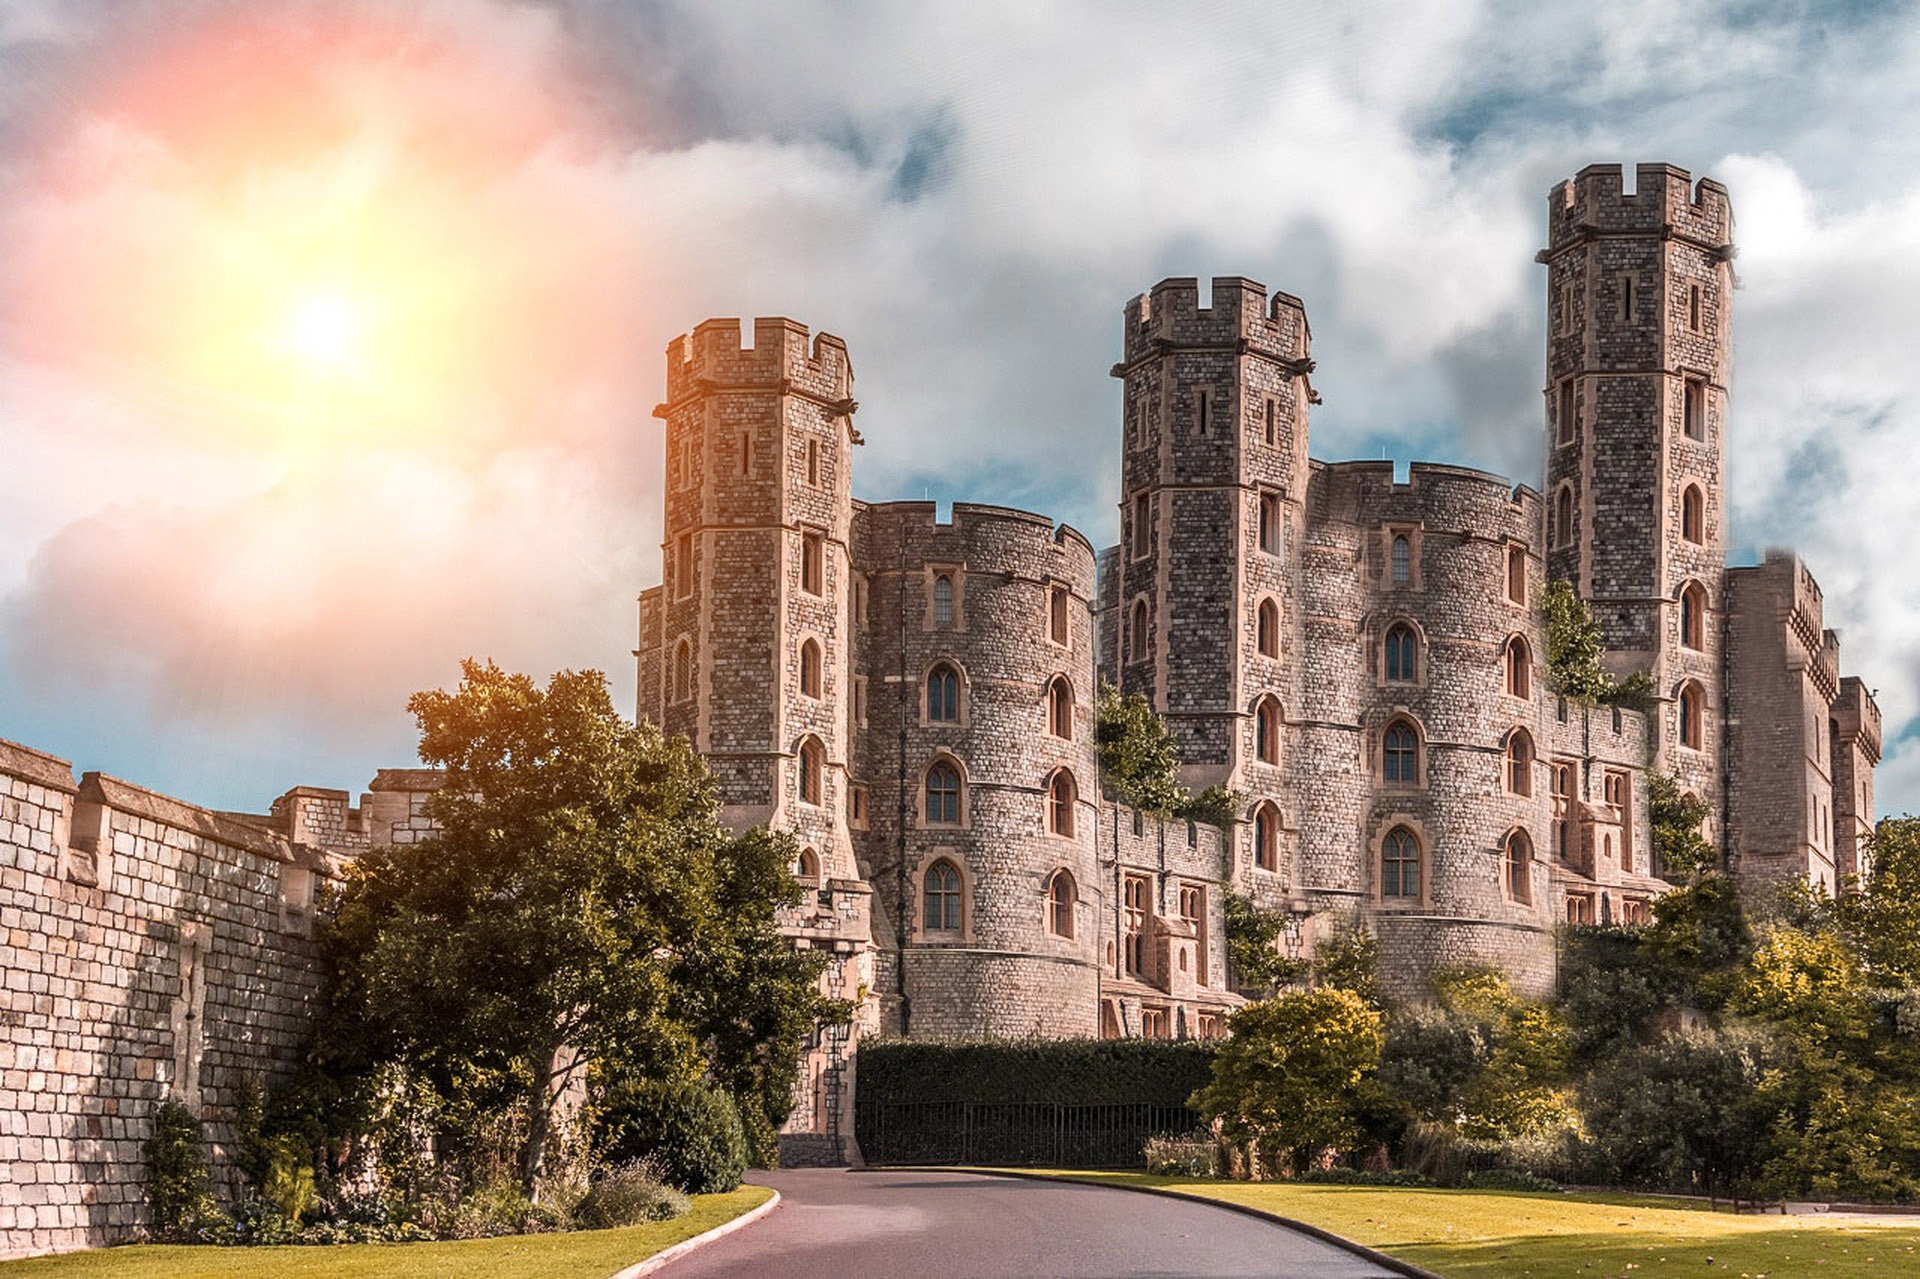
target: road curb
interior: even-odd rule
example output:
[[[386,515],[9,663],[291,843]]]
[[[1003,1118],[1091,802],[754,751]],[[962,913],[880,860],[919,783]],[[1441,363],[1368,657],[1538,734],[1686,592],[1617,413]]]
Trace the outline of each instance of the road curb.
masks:
[[[966,1169],[930,1166],[888,1166],[858,1170],[875,1172],[898,1171],[933,1171],[1013,1178],[1046,1183],[1066,1183],[1110,1188],[1209,1205],[1283,1226],[1340,1248],[1408,1279],[1444,1279],[1440,1275],[1308,1223],[1246,1205],[1199,1195],[1185,1194],[1169,1188],[1096,1180],[1064,1175],[1053,1175],[1013,1170]]]
[[[673,1261],[705,1245],[715,1241],[767,1215],[780,1204],[782,1197],[775,1189],[769,1199],[752,1209],[702,1233],[685,1240],[615,1273],[608,1279],[635,1279],[652,1274]]]

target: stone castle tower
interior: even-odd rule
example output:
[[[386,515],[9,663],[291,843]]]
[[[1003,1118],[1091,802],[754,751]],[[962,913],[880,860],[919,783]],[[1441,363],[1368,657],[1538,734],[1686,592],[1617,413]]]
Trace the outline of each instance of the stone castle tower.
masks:
[[[1724,500],[1733,220],[1727,193],[1719,184],[1664,165],[1638,165],[1632,194],[1625,194],[1621,167],[1597,164],[1555,187],[1549,200],[1548,245],[1539,257],[1547,268],[1547,554],[1550,577],[1572,581],[1600,621],[1616,675],[1646,672],[1663,709],[1656,719],[1655,762],[1690,790],[1718,801],[1727,710],[1721,688],[1726,544]]]
[[[1746,569],[1725,567],[1732,214],[1725,189],[1665,165],[1591,166],[1551,192],[1547,223],[1546,455],[1542,490],[1452,465],[1310,460],[1313,356],[1304,304],[1242,277],[1162,280],[1121,315],[1120,544],[1102,551],[1046,517],[991,506],[856,502],[850,495],[851,373],[843,343],[782,320],[705,323],[668,349],[666,581],[641,596],[640,711],[694,740],[718,774],[730,821],[792,831],[809,899],[787,924],[797,943],[835,951],[834,988],[864,998],[862,1026],[918,1036],[1215,1034],[1242,997],[1226,962],[1224,902],[1237,893],[1285,917],[1284,946],[1301,955],[1336,928],[1373,932],[1389,987],[1414,995],[1438,966],[1490,963],[1531,994],[1552,988],[1558,928],[1645,920],[1666,884],[1655,861],[1648,799],[1655,774],[1703,800],[1724,861],[1754,895],[1796,876],[1835,886],[1861,868],[1881,733],[1871,693],[1842,670],[1811,573],[1784,551]],[[1178,735],[1188,788],[1226,787],[1236,807],[1223,827],[1134,811],[1101,796],[1093,710],[1098,679],[1146,696]],[[1648,685],[1641,704],[1580,706],[1552,689],[1539,598],[1553,580],[1569,581],[1600,620],[1615,675]],[[814,1091],[795,1124],[818,1137],[835,1135],[846,1045],[822,1044],[810,1059]]]
[[[853,848],[850,815],[852,601],[850,451],[860,439],[852,426],[851,368],[843,342],[789,321],[762,318],[745,348],[738,321],[709,320],[668,348],[667,399],[654,411],[665,423],[667,465],[662,586],[642,596],[639,689],[642,715],[691,740],[717,778],[723,820],[738,830],[763,824],[792,834],[802,848],[795,869],[810,891],[783,924],[797,944],[833,954],[823,983],[833,997],[856,997],[872,983],[868,890]],[[818,1044],[809,1054],[796,1125],[823,1140],[822,1158],[839,1159],[851,1083],[846,1039]]]

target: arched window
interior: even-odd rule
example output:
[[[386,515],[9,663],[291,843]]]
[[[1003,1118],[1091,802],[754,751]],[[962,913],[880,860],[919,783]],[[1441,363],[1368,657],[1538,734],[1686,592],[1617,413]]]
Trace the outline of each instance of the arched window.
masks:
[[[1048,784],[1048,829],[1054,834],[1069,837],[1073,836],[1075,829],[1075,809],[1077,797],[1076,787],[1071,773],[1063,769],[1053,775]]]
[[[1505,867],[1507,892],[1513,901],[1523,904],[1531,904],[1531,892],[1533,853],[1530,837],[1524,830],[1517,829],[1510,833],[1505,842]]]
[[[960,716],[960,677],[956,668],[945,662],[934,665],[927,676],[927,719],[934,723],[958,723]]]
[[[1705,590],[1697,583],[1689,583],[1682,588],[1680,595],[1681,613],[1680,635],[1683,646],[1695,650],[1704,650],[1706,599]]]
[[[822,661],[820,645],[810,638],[803,642],[801,649],[800,676],[801,693],[807,697],[820,698],[822,691]]]
[[[1263,804],[1256,810],[1254,824],[1254,860],[1257,867],[1270,871],[1277,871],[1279,864],[1279,812],[1270,804]]]
[[[1421,892],[1421,861],[1419,844],[1414,835],[1404,827],[1397,827],[1388,832],[1382,844],[1381,861],[1381,893],[1383,898],[1419,899]]]
[[[687,700],[692,696],[692,651],[690,641],[683,639],[676,645],[673,667],[671,700],[678,703]]]
[[[954,584],[951,575],[942,573],[936,576],[933,587],[933,610],[935,625],[946,626],[952,625],[954,610]]]
[[[1143,598],[1135,600],[1132,609],[1128,660],[1136,662],[1144,660],[1147,656],[1149,623],[1149,613],[1147,601]]]
[[[1074,700],[1071,685],[1064,676],[1057,676],[1049,684],[1047,694],[1048,720],[1048,731],[1054,737],[1069,740],[1073,737]]]
[[[1682,530],[1685,540],[1694,544],[1704,544],[1704,494],[1698,485],[1689,484],[1682,493]]]
[[[1534,751],[1530,735],[1523,729],[1516,729],[1508,737],[1505,753],[1505,787],[1510,794],[1525,797],[1531,796],[1532,774]]]
[[[1573,492],[1570,485],[1562,485],[1557,494],[1555,504],[1555,516],[1552,542],[1558,546],[1572,545],[1574,539]]]
[[[803,741],[798,752],[799,772],[799,795],[802,802],[817,805],[824,803],[824,749],[818,739],[810,737]]]
[[[1510,638],[1505,647],[1504,676],[1506,694],[1523,700],[1530,697],[1531,656],[1529,647],[1523,637],[1515,636]]]
[[[1389,628],[1385,641],[1385,679],[1391,683],[1412,683],[1417,680],[1419,642],[1415,629],[1404,623],[1398,623]]]
[[[798,854],[795,870],[796,877],[804,881],[817,883],[820,876],[819,858],[812,848],[802,848]]]
[[[1681,687],[1678,698],[1679,735],[1681,744],[1690,749],[1699,750],[1703,748],[1703,693],[1698,684],[1689,683]]]
[[[942,859],[933,863],[926,872],[923,883],[924,927],[927,932],[959,933],[962,929],[962,882],[958,869],[949,861]]]
[[[1516,545],[1509,547],[1507,554],[1507,579],[1506,592],[1508,600],[1513,603],[1525,605],[1527,596],[1527,554],[1525,548]]]
[[[1048,882],[1048,930],[1052,935],[1063,938],[1072,938],[1075,934],[1075,909],[1077,902],[1077,887],[1072,875],[1065,868],[1055,872]]]
[[[1257,757],[1261,762],[1278,765],[1280,758],[1281,716],[1278,701],[1271,697],[1265,697],[1255,707],[1255,740]]]
[[[1416,729],[1405,720],[1396,720],[1387,726],[1383,739],[1382,763],[1383,779],[1389,785],[1409,786],[1418,784],[1419,738]]]
[[[1257,611],[1257,649],[1261,656],[1275,658],[1279,656],[1280,641],[1279,637],[1280,617],[1277,604],[1271,600],[1262,600]]]
[[[956,825],[960,823],[961,778],[958,770],[949,760],[939,760],[927,770],[925,785],[925,822],[929,825]]]
[[[1411,548],[1409,538],[1403,534],[1396,534],[1392,540],[1390,551],[1391,581],[1394,586],[1401,586],[1409,584],[1411,580]]]

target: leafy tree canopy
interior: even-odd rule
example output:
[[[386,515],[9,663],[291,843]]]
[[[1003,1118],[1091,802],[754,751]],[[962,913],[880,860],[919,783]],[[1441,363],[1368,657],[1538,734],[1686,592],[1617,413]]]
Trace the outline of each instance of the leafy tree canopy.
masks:
[[[1107,789],[1117,798],[1140,809],[1159,814],[1170,814],[1189,801],[1178,779],[1179,751],[1173,734],[1142,694],[1124,695],[1112,685],[1103,683],[1098,691],[1096,736],[1102,779]]]
[[[1195,1093],[1188,1103],[1208,1119],[1219,1118],[1229,1139],[1253,1143],[1275,1161],[1289,1162],[1295,1171],[1305,1170],[1324,1150],[1348,1147],[1361,1135],[1357,1116],[1369,1101],[1369,1080],[1380,1058],[1383,1016],[1352,991],[1326,988],[1288,991],[1266,1001],[1243,1006],[1230,1017],[1231,1036],[1215,1057],[1212,1081]]]
[[[1718,866],[1718,853],[1703,833],[1703,824],[1710,811],[1705,801],[1683,792],[1677,777],[1650,772],[1647,777],[1650,818],[1650,832],[1656,867],[1667,879],[1688,881]]]
[[[777,932],[775,909],[797,900],[791,840],[759,831],[734,839],[720,827],[712,781],[686,742],[617,715],[598,672],[560,672],[542,690],[527,677],[469,659],[458,690],[421,692],[408,702],[421,730],[420,757],[446,774],[428,809],[441,829],[424,843],[371,850],[347,869],[336,915],[321,938],[336,980],[324,1053],[363,1072],[398,1061],[460,1106],[481,1111],[523,1101],[529,1117],[520,1170],[529,1193],[538,1191],[555,1098],[583,1069],[612,1076],[684,1078],[707,1074],[777,1122],[794,1076],[798,1042],[821,1017],[844,1013],[817,995],[818,959],[792,949]]]

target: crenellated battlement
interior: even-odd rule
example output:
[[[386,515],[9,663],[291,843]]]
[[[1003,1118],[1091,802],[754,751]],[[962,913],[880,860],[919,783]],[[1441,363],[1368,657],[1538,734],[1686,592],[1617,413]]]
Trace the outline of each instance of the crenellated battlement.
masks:
[[[970,553],[988,556],[977,567],[1003,571],[1016,560],[1057,549],[1067,555],[1074,574],[1085,574],[1090,582],[1098,553],[1088,538],[1068,523],[1056,523],[1045,515],[993,504],[953,503],[948,521],[939,521],[937,504],[929,501],[899,501],[857,505],[854,518],[868,538],[880,535],[896,546],[902,541],[922,546],[937,538],[968,547]],[[969,568],[977,566],[970,557]]]
[[[656,414],[703,390],[717,388],[796,389],[821,399],[846,402],[851,412],[852,369],[844,340],[823,331],[813,336],[806,325],[783,317],[754,318],[752,346],[742,346],[742,322],[736,318],[714,318],[704,321],[690,333],[675,338],[667,347],[667,401]]]
[[[1720,183],[1706,177],[1694,182],[1687,169],[1658,163],[1636,165],[1633,193],[1626,193],[1623,166],[1616,164],[1587,165],[1572,179],[1556,184],[1549,196],[1549,252],[1597,235],[1618,234],[1655,234],[1690,239],[1730,257],[1732,253],[1733,220],[1728,193]]]
[[[1537,490],[1484,470],[1448,464],[1415,462],[1410,465],[1406,482],[1397,482],[1392,461],[1357,460],[1314,464],[1315,513],[1327,518],[1373,518],[1390,507],[1394,519],[1416,520],[1432,528],[1452,529],[1464,532],[1537,527],[1542,515],[1541,498]]]
[[[1276,359],[1310,365],[1311,336],[1303,302],[1293,295],[1276,291],[1269,297],[1266,286],[1242,276],[1213,277],[1208,307],[1199,306],[1199,281],[1191,276],[1162,279],[1149,293],[1134,297],[1125,309],[1125,364],[1164,349],[1202,347],[1236,347],[1266,354]]]
[[[1877,763],[1881,756],[1883,740],[1881,711],[1872,693],[1858,676],[1842,677],[1832,708],[1832,716],[1839,741],[1857,743],[1865,750],[1872,761]]]

